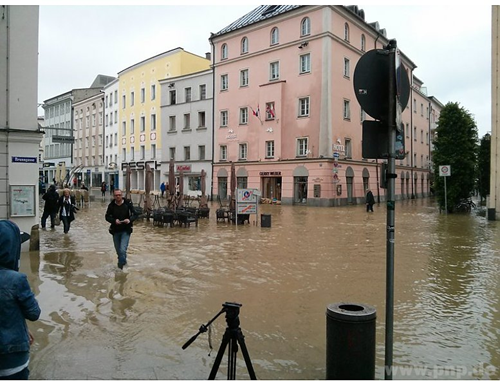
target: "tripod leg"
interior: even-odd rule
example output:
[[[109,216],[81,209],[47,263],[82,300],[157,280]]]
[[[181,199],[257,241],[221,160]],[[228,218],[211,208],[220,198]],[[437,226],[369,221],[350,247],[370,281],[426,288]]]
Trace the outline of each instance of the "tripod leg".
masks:
[[[251,361],[246,345],[244,340],[244,336],[240,328],[238,329],[237,338],[238,342],[240,345],[242,352],[250,377],[251,380],[257,380]]]
[[[213,366],[208,380],[215,380],[216,375],[226,348],[230,340],[230,336],[228,330],[226,330],[223,336],[223,338],[219,349]]]
[[[230,337],[228,355],[228,365],[227,380],[236,380],[236,364],[238,348],[237,337],[235,336],[236,332],[233,330],[231,333]]]

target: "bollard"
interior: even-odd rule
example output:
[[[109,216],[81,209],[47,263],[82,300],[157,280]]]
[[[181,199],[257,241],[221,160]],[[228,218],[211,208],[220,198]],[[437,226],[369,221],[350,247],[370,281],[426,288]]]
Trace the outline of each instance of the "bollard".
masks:
[[[376,309],[367,305],[342,302],[328,305],[326,314],[327,318],[327,333],[326,380],[375,380],[375,355]]]
[[[261,214],[261,227],[271,227],[271,214]]]

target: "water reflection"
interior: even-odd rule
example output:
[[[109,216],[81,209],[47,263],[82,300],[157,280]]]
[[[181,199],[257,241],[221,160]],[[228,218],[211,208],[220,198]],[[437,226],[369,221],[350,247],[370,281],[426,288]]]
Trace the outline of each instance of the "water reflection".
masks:
[[[366,214],[364,206],[337,208],[317,208],[282,206],[261,206],[261,211],[271,214],[272,228],[264,228],[252,225],[236,226],[216,222],[213,207],[210,219],[201,219],[198,227],[183,228],[155,227],[146,221],[135,224],[129,250],[129,265],[123,273],[116,268],[116,257],[104,217],[106,203],[95,202],[81,210],[68,235],[63,235],[61,228],[41,233],[41,254],[23,255],[23,264],[42,308],[42,320],[33,324],[37,343],[33,350],[31,376],[37,379],[207,379],[226,326],[223,316],[213,323],[211,341],[214,350],[209,358],[210,347],[207,333],[203,334],[184,352],[180,347],[205,323],[220,310],[224,301],[235,301],[243,304],[240,314],[241,325],[258,379],[325,379],[325,311],[328,304],[343,301],[366,303],[377,308],[377,379],[383,379],[386,240],[386,214],[383,204],[375,206],[375,213]],[[499,224],[473,216],[441,216],[427,199],[398,204],[396,214],[394,364],[398,366],[417,366],[463,365],[473,370],[480,363],[497,367],[492,378],[499,378]],[[240,353],[237,362],[237,378],[247,379],[248,375]],[[395,379],[434,377],[432,371],[419,375],[395,375]],[[225,356],[217,378],[226,379]],[[465,379],[490,377],[471,372]]]

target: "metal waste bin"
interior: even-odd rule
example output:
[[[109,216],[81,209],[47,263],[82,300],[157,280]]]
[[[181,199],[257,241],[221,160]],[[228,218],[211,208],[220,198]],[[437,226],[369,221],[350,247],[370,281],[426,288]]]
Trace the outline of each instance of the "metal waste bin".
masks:
[[[367,305],[343,302],[328,305],[326,314],[327,328],[326,380],[375,380],[376,321],[376,312],[375,308]]]
[[[271,227],[271,214],[261,214],[261,227]]]

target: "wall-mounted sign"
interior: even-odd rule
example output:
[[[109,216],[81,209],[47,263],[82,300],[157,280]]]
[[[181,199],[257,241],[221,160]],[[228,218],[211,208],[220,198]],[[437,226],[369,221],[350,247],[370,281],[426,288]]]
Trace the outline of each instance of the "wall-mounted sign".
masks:
[[[53,135],[52,138],[52,142],[57,143],[69,143],[73,144],[75,142],[75,138],[72,136],[61,136]]]
[[[38,161],[37,157],[24,157],[12,156],[12,162],[15,163],[37,163]]]
[[[271,172],[259,172],[260,176],[281,176],[281,171],[273,171]]]
[[[10,217],[26,217],[35,216],[35,185],[10,185]]]
[[[176,172],[191,173],[191,165],[177,165],[176,168]]]
[[[147,164],[149,164],[152,170],[158,170],[161,164],[155,160],[150,160],[152,161],[148,161],[130,162],[129,163],[125,162],[121,163],[121,171],[125,171],[129,165],[132,170],[144,170]]]

